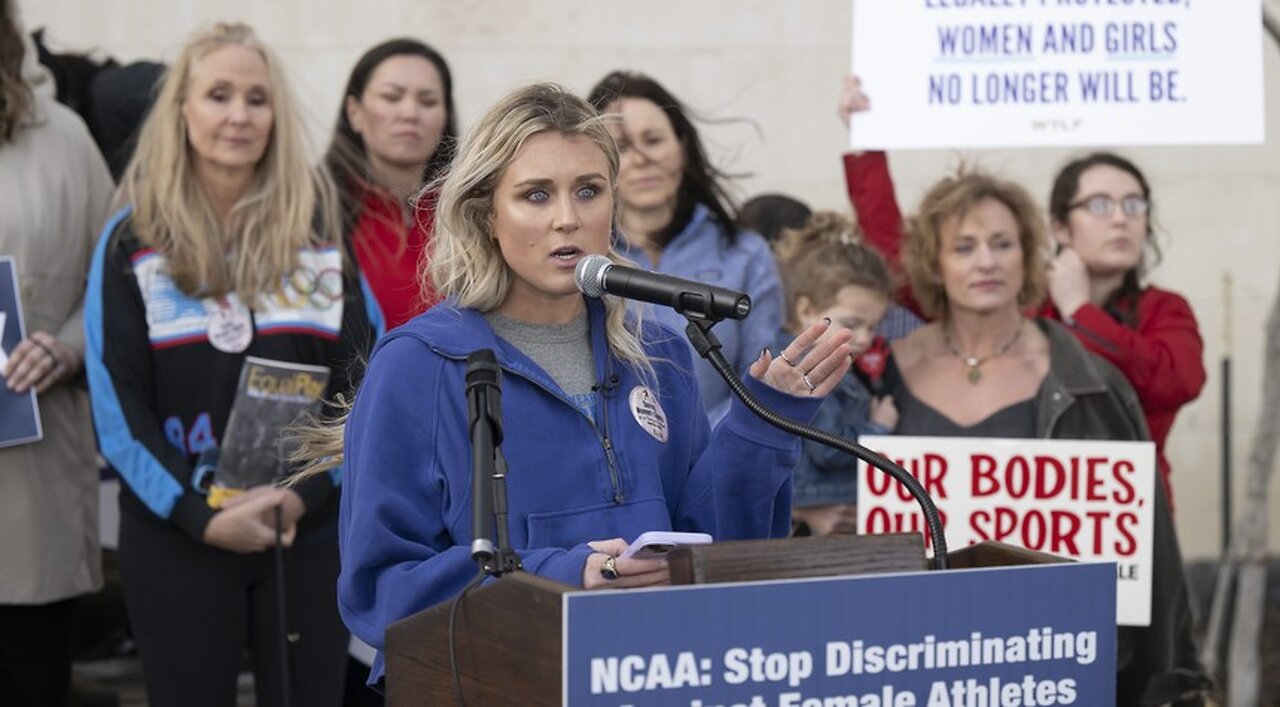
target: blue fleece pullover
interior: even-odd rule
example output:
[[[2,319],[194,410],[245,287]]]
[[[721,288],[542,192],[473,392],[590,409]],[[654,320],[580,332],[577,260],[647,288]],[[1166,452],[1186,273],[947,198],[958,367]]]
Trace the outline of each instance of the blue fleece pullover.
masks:
[[[507,459],[510,537],[528,572],[579,587],[591,541],[619,537],[630,540],[647,530],[703,531],[720,540],[786,536],[790,529],[790,473],[798,456],[798,438],[767,426],[736,400],[714,431],[710,429],[692,373],[689,346],[666,328],[646,325],[646,348],[655,366],[655,378],[649,385],[607,350],[601,303],[588,299],[589,327],[599,388],[593,422],[533,361],[495,334],[482,315],[448,300],[386,335],[376,347],[346,428],[344,478],[339,521],[340,564],[339,599],[341,615],[354,634],[379,650],[370,678],[371,685],[382,679],[384,634],[389,624],[452,597],[477,574],[471,558],[471,469],[464,379],[466,354],[481,348],[492,348],[502,368],[503,453]],[[821,401],[780,393],[748,377],[748,385],[768,406],[795,419],[810,420]],[[657,405],[644,392],[656,391]]]
[[[629,247],[624,243],[617,244],[621,252],[644,268],[670,275],[743,292],[751,297],[752,311],[745,320],[726,320],[716,325],[715,332],[722,344],[722,351],[736,372],[743,374],[760,355],[762,348],[769,346],[782,323],[783,293],[780,278],[770,248],[762,236],[750,231],[740,231],[731,245],[721,225],[704,205],[697,205],[689,222],[664,248],[656,269],[642,249]],[[710,420],[714,424],[726,414],[732,394],[723,380],[705,360],[697,359],[695,369],[702,397]],[[647,307],[644,316],[679,332],[682,340],[687,322],[684,317],[669,307]]]

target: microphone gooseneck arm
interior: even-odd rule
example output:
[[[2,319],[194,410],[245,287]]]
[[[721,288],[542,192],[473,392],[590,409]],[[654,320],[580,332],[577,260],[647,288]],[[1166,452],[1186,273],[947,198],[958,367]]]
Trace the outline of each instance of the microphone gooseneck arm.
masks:
[[[710,329],[716,321],[685,315],[689,322],[685,332],[696,351],[711,364],[733,392],[755,414],[773,426],[796,435],[845,452],[888,474],[908,489],[921,508],[934,548],[934,569],[943,570],[948,568],[946,540],[939,514],[934,503],[918,480],[899,465],[861,445],[819,429],[789,419],[769,409],[755,397],[733,370],[721,351],[721,344]]]

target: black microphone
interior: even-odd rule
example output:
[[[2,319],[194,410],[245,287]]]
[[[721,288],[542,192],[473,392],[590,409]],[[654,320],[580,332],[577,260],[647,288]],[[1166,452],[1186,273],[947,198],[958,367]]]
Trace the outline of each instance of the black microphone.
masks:
[[[495,555],[493,536],[494,522],[492,503],[492,480],[495,470],[495,451],[502,439],[500,400],[501,370],[491,349],[481,349],[468,354],[465,378],[468,404],[468,426],[472,447],[472,469],[473,525],[472,558],[484,568],[490,564]]]
[[[575,279],[578,289],[588,297],[599,298],[606,293],[625,298],[671,307],[682,314],[708,320],[743,319],[750,313],[751,299],[744,293],[644,270],[617,265],[602,255],[589,255],[580,260],[575,269]]]

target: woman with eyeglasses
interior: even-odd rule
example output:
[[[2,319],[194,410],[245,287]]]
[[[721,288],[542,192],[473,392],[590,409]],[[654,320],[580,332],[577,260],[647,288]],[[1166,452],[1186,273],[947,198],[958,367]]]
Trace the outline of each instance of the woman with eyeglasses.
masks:
[[[1150,261],[1160,259],[1153,227],[1151,190],[1145,176],[1131,161],[1110,152],[1098,152],[1071,161],[1056,174],[1049,200],[1050,227],[1059,252],[1049,265],[1048,297],[1038,314],[1062,321],[1087,350],[1104,358],[1124,374],[1137,394],[1156,450],[1157,465],[1171,509],[1173,502],[1165,444],[1178,410],[1198,396],[1204,385],[1203,345],[1194,315],[1184,297],[1142,282]],[[878,247],[894,267],[899,267],[902,244],[902,220],[884,152],[847,153],[844,158],[848,192],[867,240]],[[869,101],[856,76],[845,78],[838,111],[847,125],[851,114],[869,108]],[[902,302],[920,314],[920,306],[910,291],[899,292]]]
[[[1150,187],[1143,173],[1130,161],[1113,153],[1099,152],[1071,161],[1056,174],[1049,200],[1050,227],[1059,250],[1049,269],[1049,290],[1052,313],[1062,320],[1087,349],[1112,363],[1124,374],[1138,394],[1157,453],[1157,464],[1172,506],[1168,461],[1163,448],[1179,408],[1196,398],[1204,386],[1203,345],[1195,318],[1186,300],[1178,294],[1141,283],[1148,266],[1148,251],[1158,260],[1159,250],[1154,236]]]

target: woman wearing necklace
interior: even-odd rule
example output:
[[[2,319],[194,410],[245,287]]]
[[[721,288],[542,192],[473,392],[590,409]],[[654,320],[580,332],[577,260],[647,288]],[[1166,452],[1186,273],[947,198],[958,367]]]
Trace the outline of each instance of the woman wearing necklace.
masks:
[[[941,181],[926,194],[905,245],[904,264],[921,308],[936,321],[895,342],[888,384],[901,414],[899,434],[1104,439],[1142,439],[1147,435],[1139,403],[1131,388],[1114,368],[1086,351],[1060,323],[1023,316],[1044,298],[1047,288],[1044,260],[1047,240],[1042,220],[1030,196],[1019,186],[979,173],[965,173]]]
[[[1067,328],[1052,319],[1025,317],[1043,301],[1048,287],[1045,263],[1047,240],[1043,222],[1030,196],[1018,185],[978,173],[962,173],[939,182],[928,191],[908,229],[903,255],[903,264],[920,307],[933,322],[894,342],[885,381],[899,412],[897,435],[1128,440],[1149,440],[1141,403],[1125,378],[1113,365],[1087,350]],[[1120,630],[1116,704],[1135,705],[1152,686],[1171,684],[1154,678],[1179,671],[1197,671],[1182,563],[1165,494],[1154,494],[1152,625]]]
[[[1200,395],[1206,380],[1203,358],[1203,344],[1195,316],[1188,302],[1179,294],[1144,282],[1149,266],[1159,261],[1160,251],[1155,237],[1151,187],[1142,171],[1130,161],[1111,152],[1096,152],[1070,161],[1055,175],[1048,205],[1051,229],[1058,251],[1049,269],[1047,298],[1037,313],[1064,323],[1084,347],[1117,367],[1126,377],[1141,402],[1148,430],[1156,446],[1156,461],[1163,488],[1172,507],[1171,467],[1164,449],[1178,411]],[[884,152],[846,153],[845,170],[849,194],[867,240],[878,248],[895,267],[902,244],[902,220]],[[845,78],[838,111],[847,125],[851,114],[871,107],[856,75]],[[897,293],[904,306],[921,313],[909,288]]]

